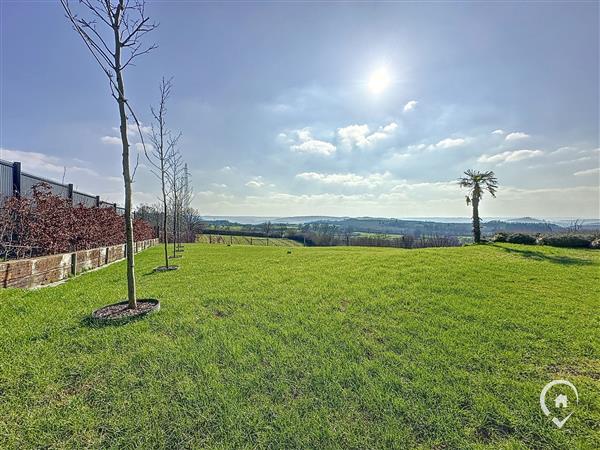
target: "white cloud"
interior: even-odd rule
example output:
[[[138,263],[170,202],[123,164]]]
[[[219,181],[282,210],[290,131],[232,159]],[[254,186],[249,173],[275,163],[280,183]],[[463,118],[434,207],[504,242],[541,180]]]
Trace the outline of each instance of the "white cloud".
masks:
[[[505,131],[501,129],[493,130],[491,134],[496,135],[504,135],[505,133]]]
[[[367,145],[367,141],[366,137],[369,133],[369,129],[368,125],[358,125],[356,124],[341,128],[340,127],[337,131],[340,142],[346,147],[350,148],[355,145],[361,147]]]
[[[328,156],[333,155],[336,151],[336,147],[332,144],[328,142],[323,141],[314,139],[310,139],[300,144],[291,145],[290,149],[295,152],[301,153],[316,154]]]
[[[576,149],[575,147],[567,146],[563,146],[550,153],[553,154],[558,154],[570,151],[575,151]]]
[[[594,169],[590,169],[579,171],[574,173],[575,176],[583,176],[595,174],[600,174],[600,168],[592,168]]]
[[[23,171],[43,176],[56,177],[56,175],[61,175],[66,171],[67,177],[74,172],[92,176],[98,176],[97,172],[91,169],[72,164],[68,162],[55,157],[36,152],[32,152],[0,148],[0,157],[5,160],[21,162]]]
[[[104,144],[115,145],[121,145],[122,143],[121,138],[112,136],[103,136],[102,138],[101,136],[101,140]]]
[[[203,197],[212,197],[231,198],[235,198],[230,194],[218,193],[214,193],[216,192],[209,190],[205,190],[207,191],[200,191],[195,193],[196,196]]]
[[[387,133],[391,133],[397,129],[398,128],[398,124],[394,122],[391,122],[391,123],[387,125],[382,128],[383,132]]]
[[[567,164],[571,164],[586,161],[592,160],[596,160],[597,158],[596,156],[588,155],[589,156],[584,156],[574,159],[558,161],[556,164],[564,165]]]
[[[391,174],[388,172],[370,174],[366,176],[359,175],[352,173],[337,173],[329,174],[313,172],[304,172],[296,175],[297,178],[307,181],[312,181],[332,185],[337,185],[355,187],[366,187],[370,188],[378,186],[382,184],[390,178]]]
[[[529,138],[530,136],[527,134],[523,132],[512,132],[507,135],[505,139],[507,141],[512,141]]]
[[[418,103],[416,100],[412,100],[408,102],[407,102],[404,107],[403,110],[405,113],[410,111],[414,109]]]
[[[140,142],[133,144],[134,148],[139,152],[143,152],[144,150],[144,144],[143,144]],[[146,142],[145,145],[147,153],[153,150],[153,146],[150,144]]]
[[[244,185],[248,186],[247,187],[255,188],[259,188],[265,186],[266,184],[264,181],[262,176],[257,176],[255,177],[254,177]]]
[[[430,182],[413,182],[405,180],[391,180],[382,187],[383,191],[371,190],[349,193],[322,192],[317,194],[280,192],[263,190],[255,190],[253,194],[241,197],[221,196],[211,192],[197,201],[205,214],[220,215],[257,215],[268,216],[321,215],[389,217],[437,217],[444,216],[453,217],[466,216],[471,212],[464,202],[464,195],[455,181]],[[597,217],[600,194],[598,186],[585,186],[527,189],[523,189],[502,185],[497,199],[492,199],[488,197],[484,207],[486,216],[554,216]],[[552,198],[552,202],[548,202],[547,198]]]
[[[429,146],[428,148],[432,150],[439,149],[448,149],[458,147],[464,145],[466,142],[466,140],[462,138],[447,138],[442,140],[435,144]]]
[[[138,136],[139,138],[139,132],[140,131],[144,134],[149,135],[151,132],[151,126],[146,126],[142,124],[144,123],[140,123],[140,127],[138,131],[138,126],[134,123],[128,123],[127,128],[127,133],[129,137],[133,137]],[[114,127],[112,128],[115,132],[120,133],[120,128],[118,127]]]
[[[122,184],[122,178],[105,174],[101,174],[90,168],[84,166],[85,161],[74,159],[69,159],[52,156],[37,152],[33,152],[0,148],[0,158],[12,161],[20,161],[24,172],[44,177],[57,182],[61,182],[64,174],[65,183],[72,183],[76,190],[87,193],[100,194],[104,200],[102,190],[117,188]]]
[[[301,153],[329,156],[333,155],[336,151],[336,146],[328,142],[313,138],[312,134],[309,128],[305,128],[296,130],[292,133],[296,135],[296,139],[290,138],[288,134],[284,133],[280,133],[278,136],[278,140],[292,143],[290,146],[290,150],[294,152]]]
[[[22,169],[25,171],[44,170],[50,172],[63,173],[64,167],[58,158],[46,155],[41,153],[7,149],[5,148],[0,148],[0,154],[3,159],[11,161],[18,161],[22,163]]]
[[[427,148],[427,145],[423,143],[419,143],[421,144],[408,145],[407,150],[411,152],[414,151],[419,151],[423,150]]]
[[[307,141],[312,139],[312,135],[310,130],[308,127],[294,131],[300,141]]]
[[[543,151],[539,150],[525,150],[507,151],[493,155],[487,155],[485,154],[480,156],[477,161],[481,163],[491,163],[500,164],[510,162],[514,162],[531,158],[539,156],[543,154]]]
[[[362,148],[370,148],[380,141],[389,138],[395,131],[398,127],[398,123],[392,122],[387,125],[380,127],[375,132],[371,132],[369,126],[365,124],[361,125],[356,124],[337,129],[337,134],[341,143],[345,148],[350,149],[354,147]]]

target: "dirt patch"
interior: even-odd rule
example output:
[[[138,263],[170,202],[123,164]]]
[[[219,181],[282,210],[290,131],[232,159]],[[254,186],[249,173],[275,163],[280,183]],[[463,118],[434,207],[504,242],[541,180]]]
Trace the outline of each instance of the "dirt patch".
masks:
[[[129,320],[134,318],[143,316],[156,311],[160,310],[160,301],[153,299],[139,299],[137,302],[137,307],[134,309],[129,309],[127,301],[121,302],[103,307],[94,311],[91,317],[94,321],[99,322],[110,323]]]
[[[160,272],[173,271],[179,269],[179,266],[175,265],[171,265],[173,266],[160,266],[155,268],[154,271],[155,272]]]

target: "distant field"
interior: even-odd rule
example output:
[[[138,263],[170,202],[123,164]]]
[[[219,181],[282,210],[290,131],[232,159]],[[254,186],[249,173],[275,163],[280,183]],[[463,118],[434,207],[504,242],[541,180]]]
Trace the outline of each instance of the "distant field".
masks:
[[[157,246],[136,256],[139,296],[160,298],[162,307],[159,313],[123,326],[90,327],[85,319],[93,309],[126,296],[125,265],[121,262],[80,276],[61,285],[33,291],[0,290],[0,448],[131,448],[410,449],[600,449],[600,252],[514,245],[493,245],[413,250],[347,247],[291,249],[261,246],[187,244],[177,272],[155,274],[151,270],[162,263],[162,249]],[[546,382],[563,378],[573,382],[579,391],[579,406],[564,428],[559,430],[540,412],[539,395]]]
[[[196,243],[213,244],[247,245],[261,246],[298,247],[303,245],[299,242],[288,239],[278,238],[269,238],[245,236],[213,235],[203,234],[197,236]]]

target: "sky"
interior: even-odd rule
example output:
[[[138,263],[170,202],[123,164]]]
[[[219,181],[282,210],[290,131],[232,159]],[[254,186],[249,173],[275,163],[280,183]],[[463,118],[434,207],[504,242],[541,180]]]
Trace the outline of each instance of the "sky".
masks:
[[[184,134],[179,147],[191,171],[194,190],[193,206],[203,215],[303,216],[307,215],[403,217],[466,217],[471,214],[456,180],[465,169],[494,170],[500,186],[496,199],[484,195],[480,213],[485,217],[565,217],[596,218],[600,216],[599,85],[599,4],[595,2],[471,2],[321,3],[149,1],[146,12],[160,26],[145,38],[148,44],[157,43],[159,48],[141,58],[125,73],[126,93],[145,128],[151,124],[150,106],[157,104],[160,77],[173,77],[174,86],[167,119],[169,127]],[[57,1],[1,1],[0,159],[22,161],[23,170],[55,179],[73,182],[76,188],[122,204],[123,195],[118,136],[118,110],[105,77],[67,21]],[[134,203],[156,203],[160,189],[141,153],[134,186]],[[132,133],[134,153],[140,153],[139,139]]]

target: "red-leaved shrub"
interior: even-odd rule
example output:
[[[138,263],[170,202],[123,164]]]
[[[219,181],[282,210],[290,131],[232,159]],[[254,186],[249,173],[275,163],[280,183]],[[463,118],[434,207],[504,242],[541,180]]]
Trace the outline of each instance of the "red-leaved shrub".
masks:
[[[35,186],[31,197],[12,197],[4,200],[0,214],[0,257],[18,258],[53,254],[120,244],[125,242],[125,233],[124,218],[112,208],[86,207],[82,205],[72,206],[70,200],[53,195],[48,184],[41,183]],[[148,223],[139,219],[134,219],[134,240],[139,241],[155,238],[155,232]]]

